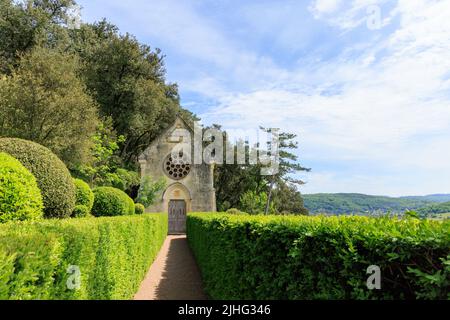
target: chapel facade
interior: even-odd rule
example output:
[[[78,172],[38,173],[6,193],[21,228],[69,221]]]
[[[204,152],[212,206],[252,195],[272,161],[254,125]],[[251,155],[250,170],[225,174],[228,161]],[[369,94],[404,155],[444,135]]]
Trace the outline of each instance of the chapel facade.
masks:
[[[150,176],[154,182],[162,178],[166,181],[166,188],[157,195],[157,199],[150,207],[146,208],[146,212],[164,212],[168,213],[169,223],[169,234],[173,234],[184,233],[186,229],[186,216],[187,212],[212,212],[216,211],[216,206],[215,191],[213,183],[213,166],[205,163],[199,164],[194,164],[188,159],[193,159],[192,152],[190,157],[182,152],[173,153],[173,151],[181,141],[179,140],[188,138],[185,137],[174,138],[174,132],[178,129],[184,129],[190,133],[190,138],[194,138],[194,132],[190,125],[183,119],[178,115],[174,124],[167,129],[156,139],[151,144],[141,155],[139,159],[141,170],[141,179],[146,176]]]

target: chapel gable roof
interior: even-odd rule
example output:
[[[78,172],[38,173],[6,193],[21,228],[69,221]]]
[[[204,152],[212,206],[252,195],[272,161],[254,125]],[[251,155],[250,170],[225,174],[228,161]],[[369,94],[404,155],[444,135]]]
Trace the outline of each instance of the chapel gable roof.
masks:
[[[160,142],[161,138],[165,139],[169,137],[173,131],[180,128],[189,130],[192,136],[194,132],[194,131],[192,126],[189,123],[182,115],[178,113],[176,116],[175,120],[172,125],[171,125],[162,132],[158,137],[153,140],[150,144],[139,157],[139,160],[145,160],[146,157],[154,145]]]

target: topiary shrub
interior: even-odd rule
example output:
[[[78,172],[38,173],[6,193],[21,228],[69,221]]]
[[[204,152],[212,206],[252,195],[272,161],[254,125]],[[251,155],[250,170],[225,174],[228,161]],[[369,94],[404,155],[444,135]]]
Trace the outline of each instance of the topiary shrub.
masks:
[[[0,153],[0,223],[11,221],[34,220],[42,217],[43,213],[43,204],[42,197],[35,178],[18,160],[9,155],[4,153]]]
[[[138,214],[144,214],[145,212],[145,208],[142,204],[138,203],[136,204],[135,205],[135,213]]]
[[[92,214],[97,217],[102,216],[112,216],[129,215],[134,214],[134,202],[132,210],[130,207],[132,201],[130,197],[124,192],[118,189],[111,187],[98,187],[93,190],[94,194],[94,202],[92,210]]]
[[[84,205],[76,205],[72,215],[72,217],[77,218],[86,217],[90,215],[90,211],[88,207]]]
[[[25,140],[13,138],[0,138],[0,152],[5,152],[11,155],[22,163],[35,177],[38,185],[41,191],[44,207],[44,217],[49,218],[65,218],[71,215],[75,206],[75,198],[76,190],[69,172],[64,163],[54,154],[50,150],[43,146],[33,142]]]
[[[81,205],[87,207],[88,211],[90,212],[92,208],[94,201],[94,194],[91,189],[90,187],[87,183],[80,179],[73,179],[74,184],[76,188],[76,206]]]
[[[135,213],[135,204],[132,198],[127,195],[128,209],[128,214],[130,215],[134,215]]]

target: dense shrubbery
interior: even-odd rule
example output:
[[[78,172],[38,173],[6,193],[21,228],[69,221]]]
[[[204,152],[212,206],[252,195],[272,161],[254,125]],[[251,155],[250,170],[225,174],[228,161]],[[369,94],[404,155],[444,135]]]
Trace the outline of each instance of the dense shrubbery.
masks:
[[[36,143],[20,139],[8,138],[0,138],[0,152],[5,152],[11,155],[17,159],[35,176],[43,198],[44,206],[44,214],[46,218],[65,218],[71,215],[75,206],[75,194],[76,190],[69,172],[63,162],[54,154],[48,149]]]
[[[35,178],[18,160],[4,153],[0,153],[0,223],[15,220],[30,220],[42,217],[43,213],[43,206],[42,197]]]
[[[135,204],[133,200],[134,199],[132,199],[125,193],[128,205],[128,215],[132,215],[135,214]]]
[[[248,191],[242,195],[240,199],[240,206],[241,210],[250,214],[259,214],[264,213],[266,208],[268,197],[265,192],[257,193],[253,191]],[[272,214],[276,212],[272,201],[268,212]]]
[[[145,208],[142,204],[138,203],[136,204],[135,205],[135,213],[138,214],[144,214],[145,212]]]
[[[153,204],[157,196],[161,191],[165,189],[166,183],[164,177],[154,182],[151,176],[144,176],[141,181],[136,202],[143,204],[146,208]]]
[[[167,215],[150,215],[104,218],[90,218],[66,220],[55,220],[31,223],[8,223],[0,226],[0,299],[15,299],[19,300],[30,299],[129,299],[133,297],[165,238],[167,233]],[[75,287],[79,284],[79,289],[75,290],[68,289],[67,282]],[[75,281],[78,270],[81,276],[80,282]]]
[[[76,205],[79,206],[84,206],[88,209],[89,213],[92,209],[94,201],[94,194],[91,189],[87,183],[79,179],[73,179],[76,189]]]
[[[72,215],[72,217],[77,218],[86,217],[90,215],[90,211],[89,208],[83,205],[76,205]]]
[[[450,223],[410,219],[400,220],[384,218],[350,217],[299,217],[247,216],[212,214],[192,214],[188,216],[187,229],[189,243],[197,259],[208,294],[215,299],[413,299],[417,298],[436,299],[450,299]],[[368,276],[366,272],[370,264],[381,267],[382,290],[368,290],[366,285]]]
[[[134,214],[134,202],[127,194],[120,190],[115,188],[109,187],[98,187],[93,190],[94,194],[94,204],[92,210],[92,214],[95,216],[109,216],[130,215]]]
[[[122,168],[117,168],[114,174],[110,174],[110,182],[111,186],[126,192],[128,190],[129,190],[134,187],[139,187],[140,181],[139,175],[137,172],[133,171],[126,170]]]

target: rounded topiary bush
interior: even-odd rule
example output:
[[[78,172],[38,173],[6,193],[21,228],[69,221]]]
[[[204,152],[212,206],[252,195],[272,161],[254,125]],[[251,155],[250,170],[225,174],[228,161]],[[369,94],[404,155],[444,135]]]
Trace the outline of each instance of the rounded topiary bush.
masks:
[[[130,215],[134,215],[135,213],[135,204],[132,198],[127,195],[128,207],[128,214]]]
[[[87,206],[83,205],[76,205],[72,215],[72,217],[77,218],[85,217],[89,216],[90,212],[90,210]]]
[[[145,209],[144,205],[140,204],[141,203],[136,203],[135,206],[135,213],[138,214],[144,214],[145,210]]]
[[[74,179],[73,181],[76,188],[76,206],[81,205],[87,207],[88,211],[90,212],[92,208],[94,201],[94,194],[88,184],[82,180],[78,179]]]
[[[93,190],[94,194],[94,204],[92,210],[92,214],[97,217],[102,216],[112,216],[129,215],[134,213],[134,202],[133,205],[133,210],[130,209],[130,202],[131,198],[124,192],[118,189],[111,187],[98,187]]]
[[[30,171],[25,168],[18,160],[9,155],[4,153],[0,153],[0,222],[14,221],[31,220],[41,218],[43,214],[43,200],[35,178]]]
[[[0,152],[8,153],[21,162],[35,177],[42,195],[44,206],[44,216],[47,218],[65,218],[71,215],[75,206],[75,196],[76,190],[69,172],[66,166],[58,157],[45,147],[39,144],[25,140],[13,138],[0,138]]]

